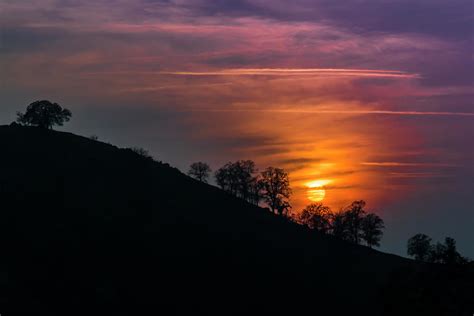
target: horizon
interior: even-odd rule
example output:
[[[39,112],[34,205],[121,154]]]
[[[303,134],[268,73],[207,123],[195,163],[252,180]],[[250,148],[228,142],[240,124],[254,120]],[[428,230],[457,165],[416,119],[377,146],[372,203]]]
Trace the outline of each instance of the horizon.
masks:
[[[473,259],[474,189],[474,127],[472,38],[473,40],[471,1],[421,1],[416,4],[403,0],[390,3],[347,1],[345,6],[319,1],[298,0],[292,3],[253,0],[228,3],[220,1],[152,1],[120,2],[111,9],[112,1],[44,1],[7,1],[0,5],[3,12],[1,61],[4,74],[0,89],[5,103],[0,109],[1,124],[9,124],[31,102],[45,98],[73,111],[72,121],[59,130],[86,136],[97,135],[99,140],[123,147],[139,146],[149,150],[155,158],[171,164],[185,173],[192,161],[208,162],[214,171],[229,161],[252,159],[262,171],[268,165],[288,170],[293,191],[291,202],[296,212],[312,202],[321,202],[337,210],[356,200],[366,200],[369,209],[384,218],[387,227],[379,250],[406,256],[406,240],[417,233],[425,233],[438,242],[448,236],[456,239],[461,253]],[[356,7],[360,16],[351,14]]]

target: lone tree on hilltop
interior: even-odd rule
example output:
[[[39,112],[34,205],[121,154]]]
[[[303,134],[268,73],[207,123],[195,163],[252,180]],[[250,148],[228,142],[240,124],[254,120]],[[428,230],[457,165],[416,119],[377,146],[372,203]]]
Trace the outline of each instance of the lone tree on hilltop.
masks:
[[[191,164],[188,173],[188,175],[196,179],[201,182],[207,183],[211,172],[212,171],[209,165],[203,162],[196,162]]]
[[[72,114],[68,109],[62,108],[59,104],[51,102],[47,100],[43,100],[39,101],[36,101],[30,104],[27,108],[25,113],[17,112],[17,122],[24,125],[28,125],[35,126],[46,129],[52,129],[54,125],[62,126],[64,122],[69,121]]]

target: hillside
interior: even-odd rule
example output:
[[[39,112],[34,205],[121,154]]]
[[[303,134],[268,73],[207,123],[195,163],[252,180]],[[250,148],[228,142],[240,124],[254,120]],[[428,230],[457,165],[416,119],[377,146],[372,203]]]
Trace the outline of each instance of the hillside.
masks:
[[[366,315],[428,314],[433,315],[472,313],[473,269],[421,265],[410,260],[343,242],[308,230],[233,197],[215,187],[195,181],[170,166],[141,157],[132,151],[67,133],[16,126],[0,126],[0,234],[2,249],[0,265],[0,314],[24,313],[68,315],[105,311],[116,314],[133,314],[196,315],[253,315],[344,314],[362,312]]]

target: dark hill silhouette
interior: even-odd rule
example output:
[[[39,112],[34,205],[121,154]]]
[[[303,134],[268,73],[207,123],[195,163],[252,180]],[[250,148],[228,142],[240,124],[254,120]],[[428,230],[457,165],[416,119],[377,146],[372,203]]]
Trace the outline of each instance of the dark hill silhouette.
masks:
[[[298,315],[303,314],[340,315],[441,315],[445,312],[472,313],[471,296],[473,288],[473,267],[448,267],[424,264],[341,241],[309,230],[234,197],[217,188],[195,180],[166,164],[155,162],[132,151],[71,134],[29,127],[0,126],[0,234],[2,245],[0,265],[0,313],[7,315],[23,313],[68,315],[104,313],[108,314],[219,315]]]

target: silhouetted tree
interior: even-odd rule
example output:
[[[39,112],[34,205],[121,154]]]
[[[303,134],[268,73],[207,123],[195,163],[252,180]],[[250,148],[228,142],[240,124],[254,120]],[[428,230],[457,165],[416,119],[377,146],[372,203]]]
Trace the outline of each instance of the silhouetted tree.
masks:
[[[456,246],[456,242],[453,238],[447,237],[446,236],[444,245],[445,247],[445,251],[443,257],[444,263],[449,264],[455,264],[464,263],[464,259],[457,250]]]
[[[416,260],[434,263],[447,264],[451,265],[456,264],[465,264],[469,262],[469,259],[465,258],[457,251],[456,242],[453,238],[446,237],[444,243],[437,242],[435,245],[431,244],[432,239],[428,236],[424,234],[417,234],[408,240],[407,247],[407,251],[408,255],[413,256]]]
[[[128,149],[132,150],[135,153],[143,157],[143,158],[152,159],[154,158],[149,154],[149,151],[143,148],[139,147],[133,147]]]
[[[444,257],[446,252],[446,247],[443,243],[438,242],[434,245],[430,245],[430,249],[428,257],[426,261],[428,262],[435,263],[445,263]]]
[[[292,211],[292,208],[290,203],[286,200],[281,200],[277,202],[276,207],[277,213],[278,215],[287,217],[291,215]]]
[[[207,164],[203,162],[196,162],[191,164],[188,173],[190,176],[200,181],[201,182],[207,183],[211,170],[210,166]]]
[[[362,239],[369,247],[378,246],[383,235],[384,222],[379,216],[373,213],[367,213],[365,209],[366,202],[362,200],[355,201],[350,205],[339,212],[331,214],[331,226],[330,233],[336,237],[359,245]]]
[[[348,236],[348,240],[356,244],[360,243],[362,223],[365,216],[366,212],[364,208],[366,204],[364,200],[358,200],[360,201],[355,201],[349,206],[345,210],[344,214],[346,227]]]
[[[262,196],[263,200],[267,203],[270,208],[271,212],[281,215],[288,213],[290,207],[291,207],[288,200],[291,194],[288,172],[287,174],[283,169],[269,167],[261,173],[261,178],[258,180],[261,184],[262,192]]]
[[[437,242],[436,245],[432,246],[430,250],[430,255],[429,253],[428,261],[434,263],[439,263],[452,265],[455,264],[463,264],[468,262],[468,260],[462,257],[457,250],[456,245],[456,241],[452,238],[446,236],[444,244]]]
[[[25,113],[17,112],[17,122],[21,124],[28,125],[36,126],[41,128],[50,129],[55,125],[62,126],[64,122],[69,121],[72,114],[68,109],[62,108],[59,104],[55,103],[45,100],[37,101],[30,104],[27,108]]]
[[[249,189],[247,201],[255,205],[259,205],[259,204],[262,199],[262,193],[263,187],[261,182],[258,177],[253,177],[250,181],[248,185],[248,189]]]
[[[331,231],[332,235],[342,240],[349,240],[349,231],[346,219],[346,215],[344,211],[342,211],[332,214]]]
[[[416,234],[408,240],[407,245],[407,255],[414,257],[415,260],[422,261],[428,261],[432,255],[432,247],[431,243],[432,239],[428,236],[424,234]]]
[[[261,185],[258,180],[254,175],[257,171],[254,161],[249,160],[242,160],[232,163],[231,161],[216,171],[215,176],[217,184],[224,190],[253,204],[258,204],[261,198],[260,197]]]
[[[234,177],[232,174],[233,172],[232,168],[232,164],[233,163],[229,162],[215,172],[215,178],[218,185],[222,189],[232,194],[235,194],[236,188]]]
[[[380,245],[380,241],[383,235],[384,222],[379,216],[373,213],[369,213],[362,219],[361,232],[361,237],[371,249],[374,245],[378,247]]]
[[[238,196],[251,203],[254,199],[253,195],[255,190],[256,181],[257,181],[254,175],[257,171],[255,163],[251,160],[240,160],[235,163],[235,175],[237,180],[238,186]]]
[[[331,230],[331,225],[332,213],[329,207],[324,205],[320,203],[315,203],[307,206],[302,210],[298,217],[298,222],[311,228],[323,233],[327,233]]]

